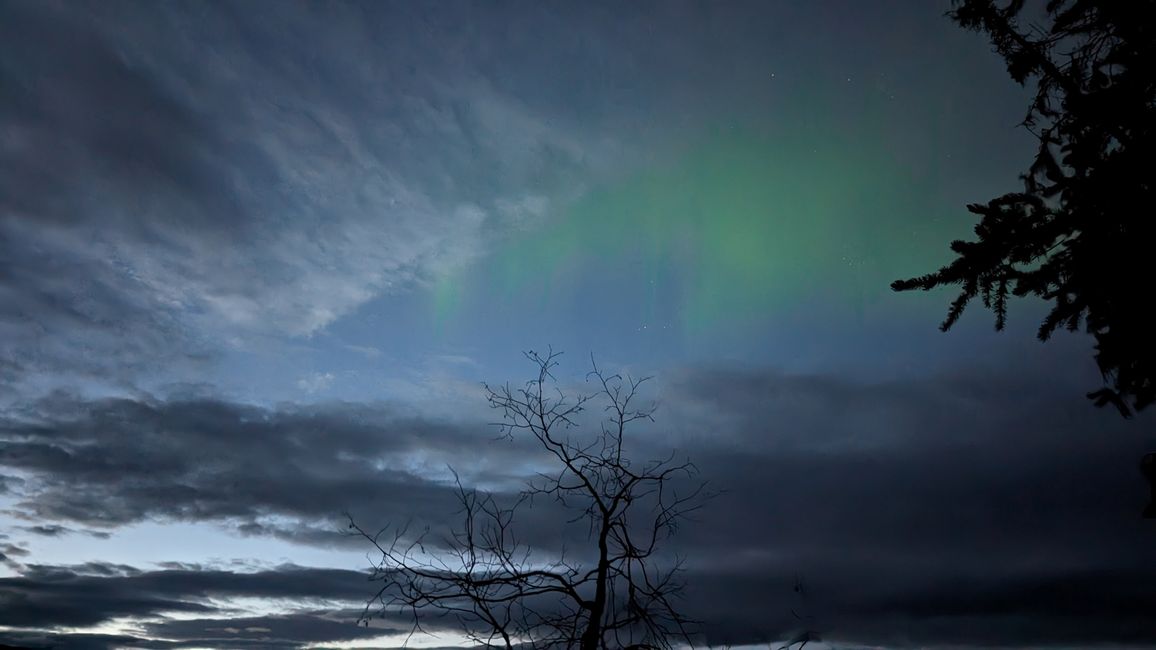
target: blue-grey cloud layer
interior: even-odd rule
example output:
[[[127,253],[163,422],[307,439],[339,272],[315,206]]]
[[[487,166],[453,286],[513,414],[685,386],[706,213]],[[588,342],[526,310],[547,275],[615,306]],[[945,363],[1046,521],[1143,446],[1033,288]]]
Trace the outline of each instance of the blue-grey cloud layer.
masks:
[[[862,643],[1156,643],[1156,630],[1143,612],[1152,606],[1150,545],[1138,513],[1145,495],[1139,473],[1130,471],[1143,448],[1130,427],[1068,395],[1080,382],[1041,383],[1041,376],[1064,377],[1049,364],[997,379],[975,372],[959,372],[920,382],[858,383],[827,376],[798,376],[726,368],[689,370],[666,380],[658,427],[640,434],[639,454],[657,453],[672,444],[691,456],[714,486],[724,490],[671,547],[690,558],[688,608],[710,624],[705,629],[715,642],[755,642],[775,638],[791,626],[793,575],[807,576],[817,618],[829,637]],[[180,518],[311,543],[338,544],[342,510],[351,510],[367,525],[413,520],[438,525],[452,520],[453,493],[444,476],[403,471],[412,454],[470,469],[470,481],[508,484],[529,451],[516,442],[496,441],[481,419],[474,424],[398,415],[385,406],[357,405],[269,410],[218,401],[86,402],[59,396],[2,421],[0,463],[24,477],[17,508],[31,519],[76,527]],[[543,505],[521,520],[527,538],[545,550],[559,543],[560,514]],[[30,589],[43,569],[32,569],[18,584]],[[581,536],[576,529],[569,545],[580,548]]]

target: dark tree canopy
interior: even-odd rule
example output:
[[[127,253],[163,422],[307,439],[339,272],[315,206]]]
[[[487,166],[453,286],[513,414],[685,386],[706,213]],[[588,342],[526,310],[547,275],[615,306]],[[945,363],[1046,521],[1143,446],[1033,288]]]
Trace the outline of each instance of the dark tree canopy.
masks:
[[[1045,341],[1059,328],[1088,331],[1095,339],[1095,359],[1104,378],[1104,387],[1089,394],[1098,406],[1113,404],[1126,417],[1156,401],[1156,321],[1152,302],[1155,276],[1152,172],[1156,167],[1156,37],[1154,0],[1050,0],[1043,6],[1025,6],[1025,1],[958,0],[949,15],[959,26],[987,34],[1016,83],[1035,83],[1036,93],[1023,124],[1039,139],[1038,153],[1022,179],[1025,188],[967,208],[979,217],[975,240],[951,242],[956,259],[936,272],[891,284],[898,291],[956,285],[961,289],[940,329],[945,331],[955,324],[968,304],[977,297],[994,312],[996,329],[1005,327],[1008,297],[1039,296],[1051,306],[1037,333]]]

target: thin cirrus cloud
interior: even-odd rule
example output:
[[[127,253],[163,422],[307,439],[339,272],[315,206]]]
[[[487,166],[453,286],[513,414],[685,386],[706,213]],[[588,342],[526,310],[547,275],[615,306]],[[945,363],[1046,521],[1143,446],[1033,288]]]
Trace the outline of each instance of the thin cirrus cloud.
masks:
[[[313,31],[314,46],[342,54],[322,61],[302,57],[288,35],[312,21],[308,10],[282,8],[273,27],[258,15],[233,16],[229,7],[207,6],[192,14],[172,4],[126,10],[121,4],[5,3],[0,30],[6,49],[0,72],[10,100],[0,105],[0,246],[4,254],[1,371],[10,383],[34,370],[105,378],[213,356],[225,341],[252,334],[308,336],[381,294],[427,283],[482,254],[490,238],[529,215],[519,205],[542,205],[561,177],[573,178],[596,157],[595,146],[494,87],[480,70],[430,58],[365,29],[341,30],[361,20],[360,7],[333,8],[334,29]]]

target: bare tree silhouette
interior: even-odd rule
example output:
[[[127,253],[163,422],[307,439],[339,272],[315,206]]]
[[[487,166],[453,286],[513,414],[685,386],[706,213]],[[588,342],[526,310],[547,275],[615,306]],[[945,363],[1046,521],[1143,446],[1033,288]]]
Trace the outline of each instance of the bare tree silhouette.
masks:
[[[503,414],[499,427],[505,437],[528,436],[547,452],[557,468],[529,482],[519,497],[505,506],[493,495],[465,487],[455,474],[462,519],[459,528],[436,540],[427,532],[410,536],[405,526],[368,533],[351,520],[349,527],[370,541],[380,555],[370,578],[382,584],[366,606],[363,621],[376,614],[398,613],[414,617],[413,632],[423,631],[427,618],[455,624],[473,641],[485,647],[577,648],[669,648],[675,639],[690,640],[692,622],[674,606],[682,588],[680,558],[663,558],[658,549],[690,512],[700,507],[707,495],[693,464],[670,457],[636,465],[623,450],[628,425],[652,418],[656,406],[634,406],[643,379],[604,374],[593,361],[587,380],[597,388],[590,394],[567,396],[552,375],[560,353],[551,351],[543,355],[530,351],[524,355],[536,366],[536,376],[520,388],[486,386],[489,405]],[[544,558],[515,534],[518,513],[538,499],[549,499],[574,514],[571,522],[587,522],[589,547],[577,558],[564,549],[557,557]],[[576,437],[579,413],[600,402],[606,415],[597,434]]]

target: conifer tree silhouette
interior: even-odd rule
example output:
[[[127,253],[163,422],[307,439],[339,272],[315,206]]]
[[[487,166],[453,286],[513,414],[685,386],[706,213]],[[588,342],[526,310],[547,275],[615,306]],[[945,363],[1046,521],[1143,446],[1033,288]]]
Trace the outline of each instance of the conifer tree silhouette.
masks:
[[[1125,417],[1156,402],[1156,311],[1151,306],[1156,278],[1156,257],[1152,253],[1156,225],[1151,168],[1156,168],[1156,10],[1156,0],[1049,0],[1044,6],[1025,9],[1025,1],[958,0],[949,15],[959,26],[986,34],[1007,65],[1010,76],[1020,84],[1034,83],[1037,90],[1023,123],[1040,141],[1034,160],[1021,178],[1025,189],[967,207],[979,217],[975,240],[951,242],[956,259],[936,272],[892,283],[896,292],[953,285],[961,288],[940,328],[946,332],[975,297],[994,312],[996,330],[1006,325],[1008,297],[1039,296],[1051,306],[1037,333],[1045,341],[1058,329],[1085,330],[1094,337],[1096,359],[1104,385],[1089,394],[1097,406],[1113,405]],[[1038,13],[1048,24],[1039,27],[1026,16]]]

